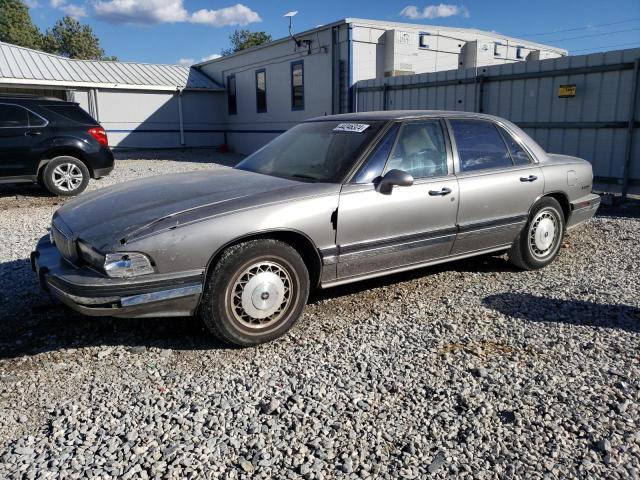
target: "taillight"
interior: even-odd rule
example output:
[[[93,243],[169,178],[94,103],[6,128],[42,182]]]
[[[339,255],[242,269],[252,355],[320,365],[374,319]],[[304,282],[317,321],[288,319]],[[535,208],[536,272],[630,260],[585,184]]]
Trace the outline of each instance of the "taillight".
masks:
[[[96,139],[98,143],[104,146],[108,146],[108,138],[104,128],[100,127],[96,127],[94,128],[90,128],[88,131],[92,137]]]

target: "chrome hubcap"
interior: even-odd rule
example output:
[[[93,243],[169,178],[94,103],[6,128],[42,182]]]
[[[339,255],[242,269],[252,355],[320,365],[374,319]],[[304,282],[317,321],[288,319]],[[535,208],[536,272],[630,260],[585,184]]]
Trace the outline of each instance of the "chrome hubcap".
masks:
[[[288,273],[283,267],[273,262],[261,262],[252,265],[245,269],[238,277],[231,292],[231,302],[233,314],[238,321],[249,328],[262,328],[279,320],[285,313],[291,301],[292,295],[292,283]]]
[[[53,182],[56,187],[63,191],[71,191],[77,189],[83,181],[83,176],[79,167],[72,163],[64,163],[55,167],[53,171]]]
[[[529,234],[529,243],[531,251],[535,256],[540,258],[545,257],[553,252],[559,232],[558,223],[558,219],[556,215],[553,211],[545,209],[539,212],[531,223]]]

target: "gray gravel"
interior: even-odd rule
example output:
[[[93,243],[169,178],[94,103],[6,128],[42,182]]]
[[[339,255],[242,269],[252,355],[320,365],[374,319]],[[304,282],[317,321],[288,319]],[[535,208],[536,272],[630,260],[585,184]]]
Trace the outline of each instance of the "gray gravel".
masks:
[[[640,471],[640,298],[637,273],[640,268],[640,208],[603,210],[600,216],[567,237],[559,259],[544,270],[524,273],[512,269],[503,257],[484,257],[315,293],[303,317],[290,334],[270,344],[243,350],[223,348],[208,337],[196,319],[125,320],[81,317],[39,292],[26,258],[38,237],[44,233],[55,205],[34,188],[2,187],[0,194],[0,478],[198,478],[426,478],[637,478]],[[115,174],[90,186],[96,188],[128,178],[179,170],[220,167],[211,161],[229,164],[238,159],[206,152],[188,152],[173,160],[120,160]],[[47,199],[27,208],[17,205],[33,199]]]

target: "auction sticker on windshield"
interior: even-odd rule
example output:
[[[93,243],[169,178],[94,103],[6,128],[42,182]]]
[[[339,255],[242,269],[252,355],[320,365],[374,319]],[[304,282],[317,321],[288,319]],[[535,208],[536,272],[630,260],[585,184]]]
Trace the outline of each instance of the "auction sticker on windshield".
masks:
[[[335,131],[350,132],[361,133],[365,131],[370,125],[366,124],[352,123],[340,123],[332,130]]]

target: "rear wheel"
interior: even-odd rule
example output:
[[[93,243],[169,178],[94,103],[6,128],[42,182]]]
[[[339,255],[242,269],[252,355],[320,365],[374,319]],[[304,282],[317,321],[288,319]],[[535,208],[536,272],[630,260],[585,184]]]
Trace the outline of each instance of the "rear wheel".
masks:
[[[528,270],[543,268],[554,260],[558,253],[565,233],[564,217],[561,206],[554,198],[544,197],[535,204],[531,211],[528,222],[509,252],[509,260],[517,267]]]
[[[61,196],[74,196],[84,191],[88,184],[90,177],[90,172],[84,163],[75,157],[67,156],[61,156],[53,159],[47,164],[42,174],[42,182],[47,190],[56,195]]]
[[[219,259],[208,280],[200,307],[201,316],[209,331],[225,343],[237,346],[250,346],[270,341],[284,334],[300,316],[307,301],[309,289],[309,276],[306,266],[297,251],[289,245],[276,240],[268,239],[248,241],[228,248]]]

